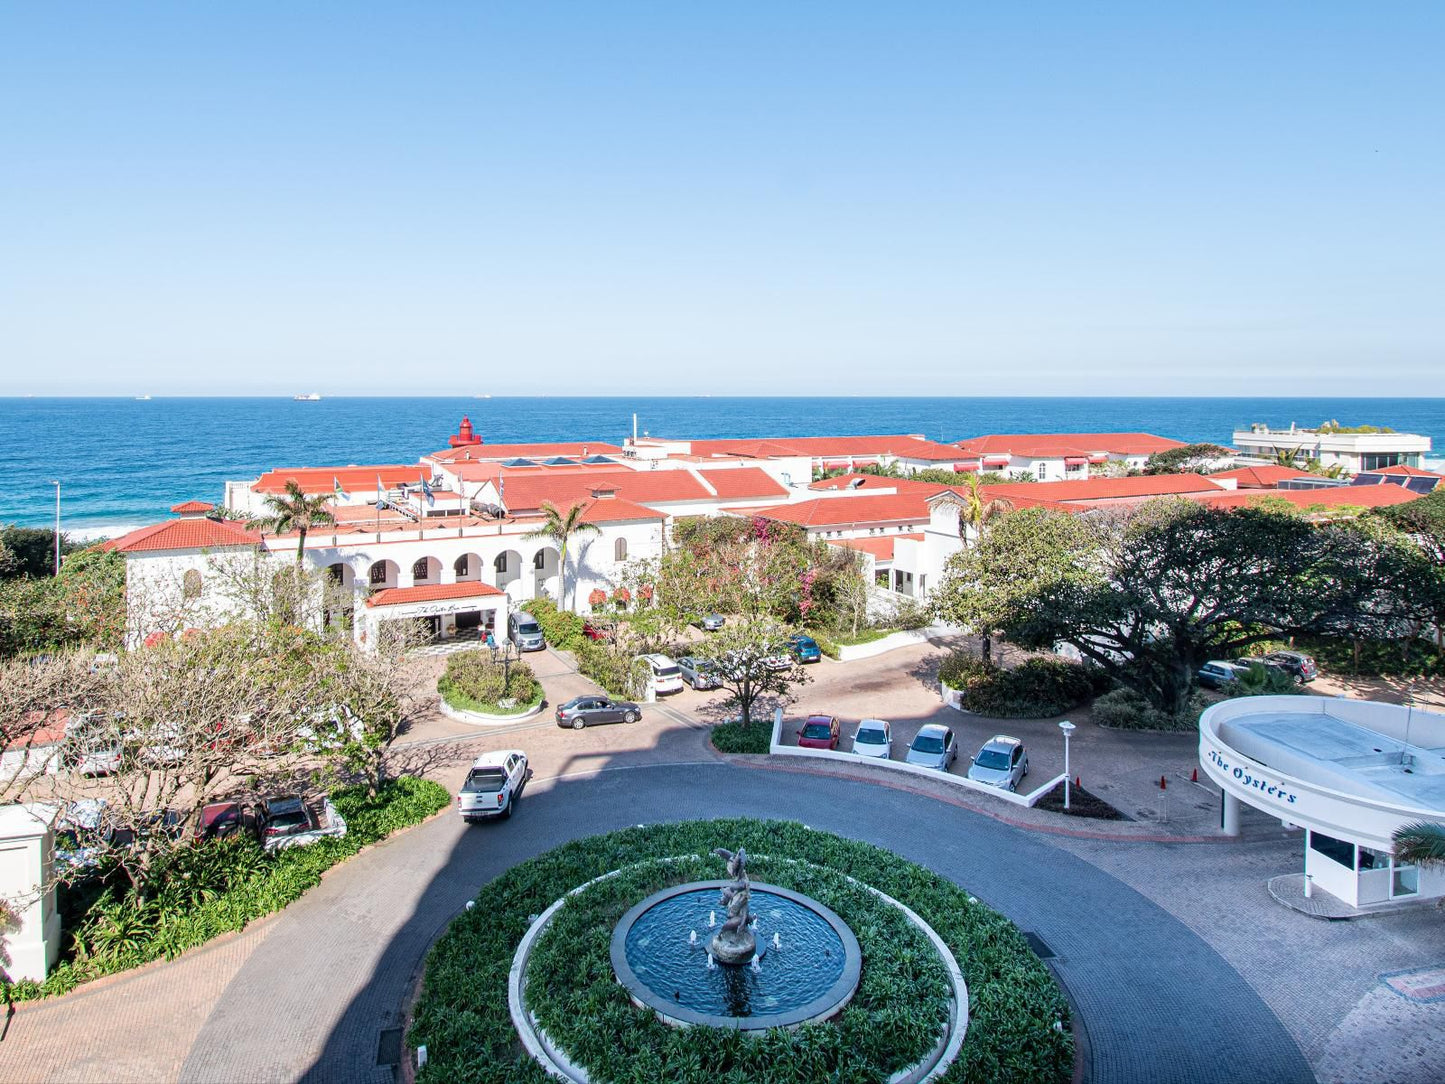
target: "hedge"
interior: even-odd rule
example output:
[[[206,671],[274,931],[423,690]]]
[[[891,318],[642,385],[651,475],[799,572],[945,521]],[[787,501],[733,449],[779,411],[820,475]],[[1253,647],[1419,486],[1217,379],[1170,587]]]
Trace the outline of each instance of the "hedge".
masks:
[[[963,692],[962,706],[969,712],[996,718],[1047,718],[1067,712],[1090,698],[1107,679],[1083,665],[1053,658],[1033,657],[1013,669],[1006,669],[966,652],[959,651],[948,656],[940,666],[939,677],[942,682]]]
[[[1140,694],[1126,687],[1121,687],[1097,697],[1091,708],[1091,719],[1098,725],[1114,729],[1183,732],[1197,728],[1199,715],[1208,705],[1207,699],[1197,691],[1193,694],[1185,711],[1175,717],[1155,707]]]
[[[710,735],[712,744],[719,752],[731,754],[768,754],[770,750],[772,723],[755,721],[748,724],[733,722],[718,724],[713,727]]]
[[[427,1045],[429,1063],[417,1074],[419,1084],[459,1081],[546,1081],[543,1071],[522,1051],[510,1019],[507,997],[508,976],[514,952],[532,919],[573,888],[608,871],[663,857],[707,855],[714,846],[743,847],[754,856],[784,856],[844,872],[899,899],[920,914],[952,949],[964,972],[970,994],[970,1024],[961,1054],[944,1078],[948,1081],[1065,1083],[1072,1076],[1073,1044],[1065,998],[1012,922],[972,899],[955,884],[882,849],[789,822],[734,819],[645,826],[574,841],[515,867],[480,889],[475,908],[458,916],[431,950],[408,1041],[412,1046]],[[699,1048],[686,1064],[669,1066],[667,1074],[643,1073],[641,1078],[698,1081],[877,1080],[876,1074],[827,1073],[820,1062],[814,1072],[815,1028],[770,1033],[745,1041],[767,1043],[778,1055],[762,1070],[750,1073],[731,1060],[745,1039],[694,1028]],[[721,1049],[722,1065],[703,1061],[711,1049]],[[608,1016],[604,1028],[627,1020]]]
[[[751,879],[800,892],[836,911],[857,937],[864,962],[856,995],[833,1023],[801,1026],[796,1032],[775,1031],[753,1042],[736,1033],[720,1035],[662,1025],[652,1012],[634,1007],[612,971],[609,948],[614,926],[634,903],[652,893],[678,883],[718,878],[720,861],[695,855],[681,861],[642,863],[572,896],[534,946],[527,973],[527,1004],[551,1040],[587,1069],[592,1079],[615,1081],[711,1081],[725,1073],[758,1081],[788,1065],[807,1066],[811,1079],[880,1080],[924,1057],[934,1046],[947,1020],[950,991],[945,965],[925,935],[898,910],[831,869],[764,856],[749,856]]]
[[[85,884],[60,890],[60,906],[64,917],[61,961],[42,984],[30,980],[0,984],[10,999],[25,1000],[63,994],[88,981],[179,954],[285,907],[319,882],[323,871],[401,828],[423,820],[450,804],[450,792],[436,782],[404,776],[387,783],[370,799],[363,784],[333,791],[331,801],[348,826],[345,836],[324,838],[308,845],[266,853],[255,840],[238,837],[182,848],[173,853],[142,892],[115,884]]]

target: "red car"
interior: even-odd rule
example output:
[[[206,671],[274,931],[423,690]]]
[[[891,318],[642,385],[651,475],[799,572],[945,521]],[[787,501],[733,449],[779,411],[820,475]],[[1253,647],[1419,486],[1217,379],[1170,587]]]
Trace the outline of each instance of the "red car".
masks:
[[[584,621],[583,634],[593,641],[612,640],[615,634],[615,628],[610,624],[598,621],[589,620]]]
[[[797,731],[799,748],[836,749],[840,736],[840,724],[836,717],[825,715],[809,715],[801,729]]]

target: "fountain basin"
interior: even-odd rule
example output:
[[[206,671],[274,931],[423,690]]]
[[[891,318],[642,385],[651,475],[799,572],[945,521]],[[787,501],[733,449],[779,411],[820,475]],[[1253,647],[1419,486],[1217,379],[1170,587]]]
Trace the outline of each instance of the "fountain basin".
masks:
[[[759,954],[754,964],[708,966],[709,914],[717,910],[719,891],[728,881],[700,881],[673,886],[646,897],[628,911],[614,929],[611,945],[612,969],[636,1005],[651,1009],[665,1022],[676,1025],[702,1025],[752,1031],[829,1019],[844,1007],[857,989],[862,957],[854,934],[834,911],[807,896],[773,885],[752,883],[752,911],[758,922],[755,933]],[[781,947],[772,949],[773,935],[778,933]],[[698,930],[697,944],[690,943],[691,930]]]

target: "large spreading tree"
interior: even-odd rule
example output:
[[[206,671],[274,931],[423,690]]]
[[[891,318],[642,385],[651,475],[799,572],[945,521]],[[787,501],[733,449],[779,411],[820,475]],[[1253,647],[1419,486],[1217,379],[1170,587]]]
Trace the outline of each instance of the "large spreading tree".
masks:
[[[1340,633],[1363,624],[1382,628],[1400,619],[1403,608],[1395,594],[1406,575],[1389,564],[1401,554],[1370,534],[1342,524],[1313,524],[1300,517],[1247,508],[1223,510],[1184,500],[1157,500],[1126,511],[1097,511],[1082,515],[1030,508],[999,518],[977,545],[954,556],[934,601],[939,616],[967,627],[996,629],[1021,648],[1051,650],[1065,644],[1163,711],[1177,715],[1186,709],[1198,667],[1208,659],[1236,657],[1266,638],[1315,632]],[[1391,587],[1381,587],[1361,606],[1367,569],[1391,567]]]

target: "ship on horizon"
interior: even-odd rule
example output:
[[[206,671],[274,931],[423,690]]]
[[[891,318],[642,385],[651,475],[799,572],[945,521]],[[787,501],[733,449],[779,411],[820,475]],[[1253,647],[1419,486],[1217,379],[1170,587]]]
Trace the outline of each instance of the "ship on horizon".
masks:
[[[311,393],[309,394],[300,394],[293,396],[293,401],[320,401],[323,397],[318,393]]]

